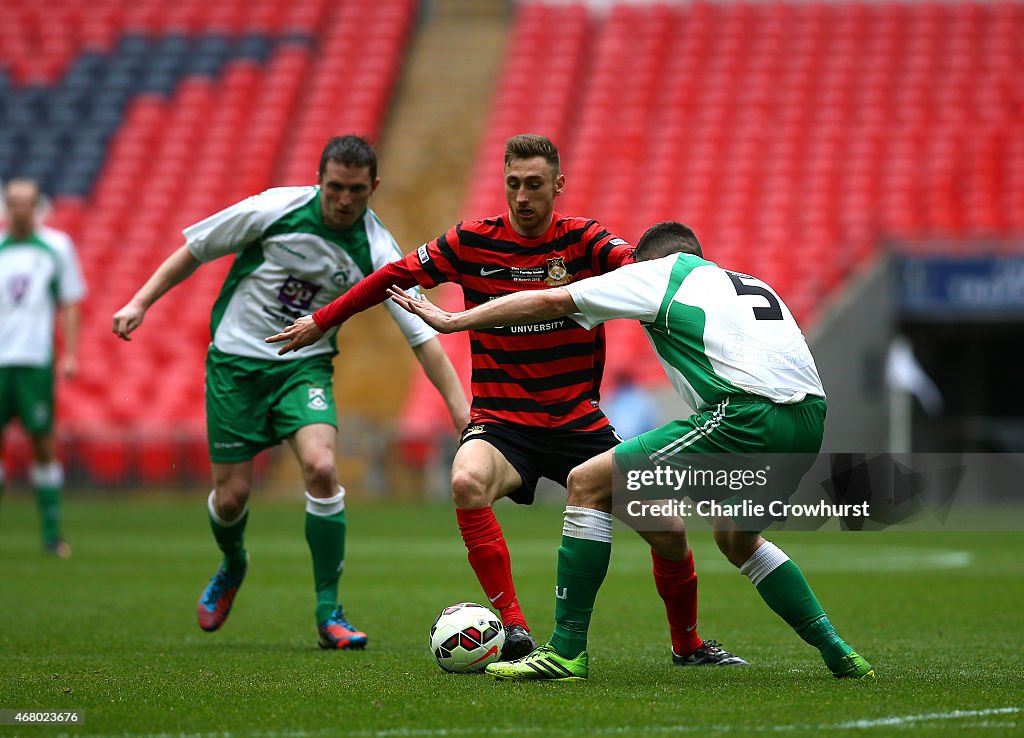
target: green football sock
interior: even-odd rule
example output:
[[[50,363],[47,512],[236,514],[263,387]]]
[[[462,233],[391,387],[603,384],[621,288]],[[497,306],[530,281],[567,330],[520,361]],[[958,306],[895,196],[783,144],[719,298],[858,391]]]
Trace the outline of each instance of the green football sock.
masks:
[[[235,521],[227,522],[220,518],[215,511],[213,505],[213,493],[211,493],[208,503],[208,515],[211,529],[218,546],[224,555],[223,564],[228,573],[233,575],[244,574],[247,564],[247,555],[244,543],[244,534],[249,516],[248,506]]]
[[[773,544],[765,542],[740,570],[751,577],[759,594],[769,607],[787,622],[803,640],[818,649],[826,665],[833,670],[843,668],[842,658],[853,650],[837,634],[799,567]],[[756,571],[758,562],[762,568],[760,572]],[[755,569],[752,576],[750,569]]]
[[[63,482],[63,471],[61,465],[55,461],[44,463],[36,463],[31,467],[30,476],[34,490],[39,511],[42,537],[44,542],[49,543],[59,540],[61,536],[61,489]]]
[[[561,545],[558,550],[555,614],[556,625],[549,644],[559,656],[573,660],[586,649],[588,631],[598,591],[607,573],[611,550],[611,518],[609,514],[587,508],[567,507]]]
[[[314,581],[316,592],[316,619],[319,624],[331,616],[338,603],[338,593],[340,576],[343,570],[347,524],[342,491],[335,498],[323,499],[312,498],[307,492],[307,504],[305,520],[305,535],[312,557]]]
[[[61,516],[60,489],[55,487],[40,487],[35,488],[36,499],[40,518],[42,538],[44,542],[52,542],[60,539],[60,520]]]

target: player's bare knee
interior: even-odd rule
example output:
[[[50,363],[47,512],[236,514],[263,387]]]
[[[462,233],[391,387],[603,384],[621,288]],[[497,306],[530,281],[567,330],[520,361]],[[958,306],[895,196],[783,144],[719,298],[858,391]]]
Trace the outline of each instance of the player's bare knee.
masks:
[[[477,472],[473,470],[462,469],[452,471],[452,498],[456,509],[475,509],[485,507],[493,503],[493,496],[489,490],[488,481]]]
[[[228,522],[236,519],[244,512],[251,493],[251,487],[242,480],[235,478],[227,478],[215,486],[214,507],[219,517]]]
[[[338,485],[336,468],[333,456],[324,456],[320,458],[304,461],[302,465],[303,475],[307,490],[313,497],[326,498],[336,495]]]
[[[599,477],[590,470],[587,465],[583,464],[571,470],[567,480],[567,503],[572,506],[587,507],[604,510],[610,509],[610,496],[604,486],[600,482]]]

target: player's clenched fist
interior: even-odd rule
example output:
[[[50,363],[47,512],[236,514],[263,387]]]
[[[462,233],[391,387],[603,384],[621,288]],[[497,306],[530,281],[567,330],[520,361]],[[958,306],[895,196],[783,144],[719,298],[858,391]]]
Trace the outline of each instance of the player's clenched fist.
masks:
[[[131,340],[129,334],[141,325],[145,313],[145,309],[130,302],[114,314],[112,326],[113,333],[123,340]]]

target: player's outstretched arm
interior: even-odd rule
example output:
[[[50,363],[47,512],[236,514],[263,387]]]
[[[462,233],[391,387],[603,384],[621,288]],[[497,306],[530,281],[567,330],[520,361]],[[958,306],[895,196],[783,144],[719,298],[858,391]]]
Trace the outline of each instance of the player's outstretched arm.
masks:
[[[388,285],[395,284],[408,288],[418,284],[401,259],[382,267],[361,280],[350,290],[310,316],[302,316],[281,332],[265,339],[267,343],[285,343],[277,353],[281,355],[315,343],[332,327],[340,325],[354,315],[387,299]]]
[[[465,311],[452,313],[441,309],[431,303],[425,298],[409,294],[394,286],[389,291],[392,300],[410,312],[415,314],[440,333],[444,333],[509,325],[521,325],[564,316],[577,312],[577,308],[569,292],[561,288],[519,292],[499,298]]]
[[[464,389],[452,364],[436,336],[412,348],[414,353],[427,376],[444,399],[456,430],[460,431],[469,424],[469,406]]]
[[[130,340],[129,335],[140,326],[148,308],[173,287],[183,281],[199,267],[200,263],[191,253],[187,247],[183,245],[170,255],[155,271],[129,302],[114,314],[112,329],[115,335],[124,340]]]
[[[423,295],[417,296],[406,292],[398,286],[393,286],[388,289],[388,294],[392,301],[408,312],[420,317],[431,327],[441,333],[447,334],[463,329],[452,326],[453,319],[457,314],[446,311],[433,304]]]
[[[292,351],[296,351],[300,348],[314,344],[324,335],[324,331],[319,328],[310,314],[297,319],[280,333],[265,338],[265,343],[280,343],[285,342],[278,352],[280,356]]]

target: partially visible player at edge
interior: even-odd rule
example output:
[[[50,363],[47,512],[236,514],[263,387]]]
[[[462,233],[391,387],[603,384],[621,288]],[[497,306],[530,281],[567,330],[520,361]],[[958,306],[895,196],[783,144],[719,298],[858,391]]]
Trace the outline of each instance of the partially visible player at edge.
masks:
[[[620,441],[598,404],[605,353],[604,330],[586,331],[567,319],[471,332],[473,402],[470,426],[465,430],[452,467],[452,489],[458,524],[474,571],[489,602],[498,609],[507,632],[503,658],[521,657],[536,647],[517,599],[508,547],[491,506],[505,496],[520,504],[532,504],[538,479],[544,476],[565,486],[569,470],[586,460],[613,447]],[[633,260],[633,248],[592,220],[555,213],[554,202],[566,187],[557,148],[544,136],[525,134],[507,140],[504,158],[504,182],[508,212],[489,218],[464,222],[405,257],[386,266],[335,302],[268,338],[268,342],[284,342],[281,354],[314,344],[325,332],[360,311],[385,299],[390,285],[431,287],[447,281],[462,284],[467,308],[522,290],[539,290],[611,271]],[[697,577],[681,523],[679,534],[644,532],[652,550],[654,578],[669,620],[674,663],[685,665],[730,665],[746,663],[697,634]]]
[[[33,460],[30,476],[38,504],[43,544],[46,551],[60,558],[68,558],[72,552],[61,531],[61,490],[65,474],[56,454],[53,428],[55,421],[54,331],[58,311],[61,317],[63,346],[57,369],[63,379],[77,374],[79,303],[85,294],[85,285],[73,243],[68,234],[37,223],[40,194],[37,182],[24,178],[11,178],[4,189],[4,201],[7,218],[7,229],[0,232],[0,492],[4,486],[2,443],[3,428],[16,415],[31,440]]]
[[[326,649],[362,649],[368,636],[349,623],[337,598],[347,531],[344,488],[338,484],[335,456],[337,429],[331,361],[337,352],[334,336],[303,356],[281,357],[262,340],[265,335],[342,294],[377,269],[401,254],[394,240],[367,204],[379,184],[376,151],[357,135],[332,138],[322,152],[316,186],[274,188],[240,202],[184,230],[185,243],[163,262],[133,298],[113,316],[113,332],[127,341],[153,303],[204,263],[233,253],[237,256],[212,311],[210,344],[206,365],[206,412],[214,488],[208,499],[209,522],[224,560],[197,602],[197,616],[201,629],[212,632],[224,624],[249,565],[244,539],[252,482],[253,456],[287,439],[300,465],[306,489],[305,535],[312,557],[319,645]],[[468,404],[458,377],[432,329],[397,307],[390,312],[431,380],[445,399],[457,429],[468,423]]]
[[[597,593],[607,571],[611,547],[614,464],[625,473],[640,462],[685,467],[695,454],[777,454],[789,460],[770,499],[789,499],[821,448],[826,410],[825,395],[810,351],[789,309],[769,286],[754,277],[725,270],[703,258],[701,246],[691,228],[670,221],[650,227],[635,249],[637,262],[611,273],[546,291],[525,293],[452,315],[422,299],[394,291],[395,300],[444,333],[568,317],[587,329],[616,318],[640,320],[675,390],[696,413],[640,435],[580,465],[570,472],[562,542],[558,552],[555,611],[557,624],[549,642],[524,659],[491,663],[486,672],[500,679],[569,681],[588,678],[587,633]],[[872,666],[839,637],[797,565],[781,549],[761,536],[771,518],[742,519],[720,518],[714,522],[714,537],[722,553],[749,579],[768,606],[788,623],[802,639],[816,648],[836,678],[874,678]],[[745,354],[734,349],[738,345],[757,347]]]

